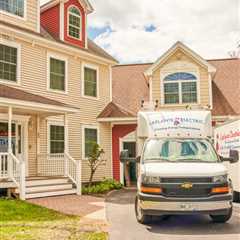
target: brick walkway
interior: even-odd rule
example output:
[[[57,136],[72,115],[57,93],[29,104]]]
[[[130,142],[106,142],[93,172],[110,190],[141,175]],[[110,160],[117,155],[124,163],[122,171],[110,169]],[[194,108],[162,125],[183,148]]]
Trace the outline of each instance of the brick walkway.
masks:
[[[52,209],[65,214],[74,215],[84,217],[90,214],[92,214],[101,210],[104,210],[104,203],[105,199],[104,198],[100,198],[89,196],[65,195],[67,196],[48,197],[28,200],[28,202]]]

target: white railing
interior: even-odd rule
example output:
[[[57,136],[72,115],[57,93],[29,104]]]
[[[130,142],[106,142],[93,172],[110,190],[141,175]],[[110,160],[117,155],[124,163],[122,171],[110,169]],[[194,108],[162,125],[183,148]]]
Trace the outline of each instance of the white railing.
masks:
[[[39,155],[38,156],[37,166],[38,172],[38,176],[64,176],[64,162],[65,157],[64,154],[41,154]]]
[[[0,179],[5,179],[9,177],[9,175],[8,168],[9,170],[8,163],[8,153],[0,153]]]
[[[25,198],[25,163],[24,161],[20,161],[14,154],[10,153],[0,153],[0,179],[5,179],[10,180],[15,183],[16,186],[19,190],[20,195],[20,199],[24,200]]]
[[[81,195],[81,162],[79,161],[77,161],[73,158],[67,153],[65,153],[65,176],[69,177],[75,184],[77,189],[77,194],[80,195]]]

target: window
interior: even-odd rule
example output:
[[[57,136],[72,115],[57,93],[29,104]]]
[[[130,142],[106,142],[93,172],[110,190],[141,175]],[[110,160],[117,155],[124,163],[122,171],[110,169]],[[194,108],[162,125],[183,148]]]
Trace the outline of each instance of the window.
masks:
[[[79,9],[73,6],[69,8],[68,13],[68,35],[71,37],[78,39],[80,39],[81,35],[81,15]]]
[[[92,148],[92,143],[98,143],[98,132],[97,128],[84,128],[84,156],[86,159],[89,155],[90,152],[91,154]]]
[[[179,72],[177,73],[171,74],[165,77],[164,80],[164,103],[167,104],[197,103],[197,77],[192,74],[183,72]]]
[[[5,80],[11,81],[13,82],[17,82],[17,66],[18,62],[17,57],[17,48],[12,47],[1,44],[0,45],[0,79]]]
[[[15,15],[20,17],[24,17],[24,0],[0,0],[0,9],[7,12]]]
[[[62,91],[66,91],[66,62],[65,60],[61,60],[51,57],[50,58],[50,83],[49,85],[50,89],[55,90]]]
[[[64,142],[64,126],[56,125],[51,125],[49,126],[50,136],[50,154],[55,154],[64,153],[64,147],[65,149]]]
[[[87,96],[93,97],[97,97],[97,69],[90,68],[88,67],[84,67],[84,95]]]

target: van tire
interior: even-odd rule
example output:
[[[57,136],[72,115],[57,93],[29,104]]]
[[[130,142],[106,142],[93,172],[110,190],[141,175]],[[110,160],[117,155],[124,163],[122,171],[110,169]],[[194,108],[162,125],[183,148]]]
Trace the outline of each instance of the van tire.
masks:
[[[137,221],[142,224],[146,224],[150,222],[152,218],[151,216],[143,214],[143,212],[140,206],[139,205],[139,200],[138,196],[136,196],[135,201],[135,213]]]
[[[210,215],[210,216],[213,221],[213,222],[218,223],[225,223],[230,220],[230,219],[232,216],[232,206],[229,210],[228,214],[224,215]]]

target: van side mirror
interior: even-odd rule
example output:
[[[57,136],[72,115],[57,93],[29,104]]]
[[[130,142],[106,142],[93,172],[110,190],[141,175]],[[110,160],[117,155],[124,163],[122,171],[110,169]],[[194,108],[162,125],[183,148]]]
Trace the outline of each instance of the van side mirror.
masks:
[[[124,163],[125,162],[129,160],[129,154],[128,150],[122,150],[120,153],[120,162]]]
[[[236,150],[230,150],[229,155],[229,157],[225,157],[227,158],[220,156],[221,161],[227,161],[231,163],[231,164],[236,163],[239,161],[239,152]]]
[[[230,163],[237,163],[239,160],[239,154],[238,150],[230,150],[230,155],[229,153],[230,159]]]

